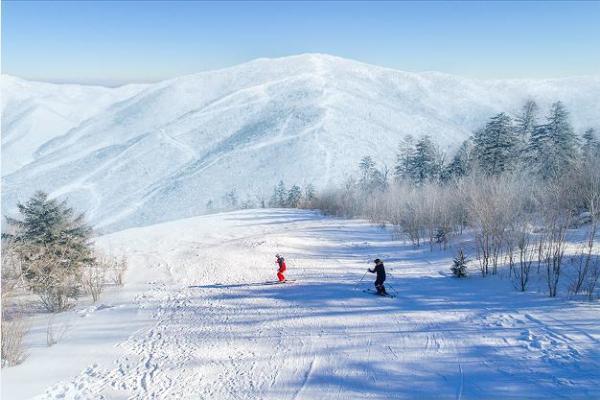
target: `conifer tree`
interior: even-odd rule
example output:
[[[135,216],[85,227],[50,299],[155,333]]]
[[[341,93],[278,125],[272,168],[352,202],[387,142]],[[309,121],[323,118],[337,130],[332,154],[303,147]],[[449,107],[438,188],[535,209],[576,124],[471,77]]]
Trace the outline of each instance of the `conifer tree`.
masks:
[[[600,140],[596,137],[594,128],[590,128],[585,131],[582,137],[583,141],[582,144],[582,154],[585,161],[591,159],[595,156],[600,154]]]
[[[465,256],[463,250],[460,248],[456,256],[453,260],[453,264],[451,268],[454,275],[459,278],[466,277],[467,275],[467,264],[469,261]]]
[[[271,207],[285,207],[287,199],[287,190],[282,179],[275,187],[271,198],[269,203]]]
[[[414,183],[421,184],[428,181],[432,181],[436,180],[440,177],[443,159],[437,147],[432,141],[429,136],[425,136],[419,139],[415,147],[415,155],[410,159],[407,174]]]
[[[500,113],[490,119],[485,128],[476,132],[473,137],[474,147],[474,151],[482,171],[489,175],[498,175],[511,168],[511,164],[516,158],[515,152],[516,144],[511,118],[506,113]]]
[[[401,141],[396,159],[396,163],[394,167],[394,177],[396,181],[403,179],[409,178],[408,173],[410,169],[410,165],[415,153],[415,144],[414,139],[412,135],[406,135]]]
[[[302,192],[301,188],[297,185],[293,185],[289,190],[286,202],[286,206],[292,208],[296,208],[299,206],[300,202],[302,199]]]
[[[568,118],[568,112],[561,102],[557,102],[552,105],[545,124],[536,126],[530,139],[528,147],[528,157],[529,165],[544,178],[556,177],[567,171],[577,160],[577,138],[571,125]]]
[[[316,199],[316,190],[314,185],[313,184],[309,184],[305,187],[304,196],[305,200],[309,202],[310,202]]]
[[[445,179],[455,178],[459,178],[464,177],[470,174],[472,169],[472,142],[469,140],[465,140],[461,145],[454,156],[452,160],[448,166],[444,175]]]
[[[536,102],[532,100],[528,100],[523,106],[521,114],[515,118],[516,148],[517,156],[520,158],[524,156],[530,139],[534,131],[536,124],[536,115],[538,108]]]
[[[363,192],[367,193],[373,191],[373,181],[375,177],[377,171],[375,167],[376,164],[370,156],[364,156],[359,163],[359,167],[361,172],[361,176],[359,182],[360,187]]]
[[[22,264],[24,278],[31,290],[38,294],[43,305],[50,311],[64,310],[69,304],[69,300],[77,296],[81,287],[81,268],[86,265],[91,265],[95,262],[90,241],[92,230],[85,222],[83,214],[75,215],[74,210],[66,205],[66,201],[60,202],[54,199],[49,199],[46,193],[38,191],[24,204],[18,203],[17,208],[23,219],[7,218],[10,233],[2,234],[3,239],[10,240]]]

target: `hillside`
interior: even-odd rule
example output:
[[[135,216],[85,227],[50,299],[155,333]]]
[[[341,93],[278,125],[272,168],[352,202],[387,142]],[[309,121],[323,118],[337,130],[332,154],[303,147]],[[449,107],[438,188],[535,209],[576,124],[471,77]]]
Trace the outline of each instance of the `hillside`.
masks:
[[[325,55],[310,54],[276,59],[260,59],[227,69],[205,72],[147,85],[132,85],[115,89],[30,82],[2,76],[2,203],[6,213],[18,202],[26,200],[35,189],[43,189],[56,196],[68,196],[73,205],[83,210],[98,228],[109,231],[201,214],[210,200],[219,207],[226,192],[235,190],[240,201],[248,199],[256,203],[269,199],[273,185],[282,179],[288,184],[313,184],[319,188],[339,181],[352,170],[363,155],[370,154],[379,162],[392,166],[398,141],[406,134],[430,135],[446,149],[454,148],[491,115],[502,110],[516,114],[526,99],[534,97],[544,111],[555,100],[562,100],[572,113],[572,121],[578,132],[589,126],[600,126],[600,115],[597,99],[600,88],[600,79],[591,77],[548,80],[473,80],[437,73],[408,73]]]
[[[1,398],[6,399],[312,399],[559,399],[596,399],[600,397],[600,304],[562,297],[547,298],[544,280],[533,280],[530,292],[520,293],[513,287],[506,268],[496,277],[481,278],[473,261],[471,278],[457,280],[448,276],[454,250],[432,251],[392,239],[391,231],[363,222],[324,217],[309,211],[265,208],[197,217],[118,232],[96,239],[97,247],[116,255],[127,254],[130,264],[123,289],[108,288],[96,305],[81,299],[74,309],[58,314],[37,314],[27,338],[28,358],[20,365],[2,370]],[[362,291],[373,287],[374,275],[364,273],[375,256],[385,260],[388,290],[398,297],[385,299]],[[275,279],[274,253],[284,254],[288,267],[286,274],[294,283],[267,284]],[[58,344],[46,346],[49,319],[57,332],[65,331]]]

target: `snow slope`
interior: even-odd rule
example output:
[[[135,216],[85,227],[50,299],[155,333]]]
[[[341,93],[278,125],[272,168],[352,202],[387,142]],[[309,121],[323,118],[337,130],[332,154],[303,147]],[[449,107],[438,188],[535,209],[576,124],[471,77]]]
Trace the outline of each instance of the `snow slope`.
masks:
[[[144,85],[128,85],[116,88],[32,82],[3,74],[0,81],[2,120],[2,176],[7,175],[34,161],[44,144],[78,126],[84,121],[106,110],[112,105],[133,95],[143,89]]]
[[[547,298],[544,294],[516,292],[506,279],[472,277],[462,280],[447,277],[453,251],[431,251],[392,241],[390,232],[361,222],[322,217],[309,211],[267,209],[204,216],[118,232],[98,239],[98,246],[110,252],[130,254],[131,266],[124,291],[118,296],[109,293],[100,300],[104,307],[85,307],[65,314],[71,316],[70,329],[61,342],[50,348],[38,345],[22,365],[2,370],[2,399],[277,399],[480,399],[600,398],[600,304]],[[376,297],[361,290],[372,286],[372,274],[360,280],[373,257],[384,258],[388,272],[388,289],[399,293],[396,299]],[[281,285],[264,285],[275,277],[274,252],[286,255],[289,277],[297,282]],[[34,326],[34,338],[43,343],[43,330]]]
[[[392,166],[399,141],[406,134],[420,135],[429,134],[446,148],[457,145],[497,111],[518,112],[525,100],[535,98],[544,111],[553,101],[562,100],[572,112],[573,122],[578,131],[590,126],[600,126],[600,78],[588,77],[547,80],[510,80],[488,81],[467,79],[439,73],[407,73],[326,55],[308,54],[276,59],[260,59],[230,68],[191,75],[141,87],[107,89],[41,84],[4,77],[3,90],[3,185],[2,202],[6,211],[29,197],[33,190],[43,189],[57,196],[66,196],[100,228],[110,231],[202,214],[210,200],[218,207],[226,193],[235,189],[240,200],[268,200],[274,185],[282,178],[288,185],[312,183],[319,187],[338,182],[354,168],[361,157],[369,153],[380,162]],[[78,107],[55,117],[61,101]],[[23,92],[28,100],[21,106],[14,105]],[[107,101],[98,100],[106,93],[113,93]],[[29,101],[38,106],[26,113]],[[11,144],[23,138],[24,145]],[[46,92],[55,93],[50,98],[43,97]],[[80,90],[80,98],[70,92]]]

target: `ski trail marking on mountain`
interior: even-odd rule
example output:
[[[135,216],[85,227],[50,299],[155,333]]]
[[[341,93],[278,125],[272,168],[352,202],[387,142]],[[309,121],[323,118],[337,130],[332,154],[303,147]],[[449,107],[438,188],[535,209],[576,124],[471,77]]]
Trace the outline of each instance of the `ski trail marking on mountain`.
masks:
[[[459,386],[457,390],[456,400],[461,400],[462,398],[464,383],[464,376],[462,366],[460,362],[461,361],[458,361],[459,375]]]
[[[160,137],[178,149],[186,155],[187,161],[195,160],[198,155],[194,148],[171,135],[162,127],[159,131]]]
[[[317,357],[315,356],[310,363],[307,371],[304,373],[301,385],[300,386],[293,398],[295,400],[300,399],[302,394],[307,386],[314,369],[317,362]]]

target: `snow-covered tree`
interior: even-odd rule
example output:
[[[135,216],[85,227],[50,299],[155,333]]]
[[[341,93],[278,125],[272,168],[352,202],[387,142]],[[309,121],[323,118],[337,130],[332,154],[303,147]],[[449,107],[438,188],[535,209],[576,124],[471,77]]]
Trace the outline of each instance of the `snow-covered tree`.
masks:
[[[583,141],[582,142],[582,153],[584,160],[588,160],[599,154],[600,154],[600,140],[596,137],[594,128],[590,128],[585,131],[582,137]]]
[[[360,173],[359,187],[363,193],[371,193],[376,190],[384,190],[387,188],[388,182],[389,169],[385,166],[381,170],[376,167],[376,164],[370,156],[364,156],[359,163]]]
[[[368,189],[370,185],[371,178],[375,171],[375,163],[371,156],[365,156],[360,160],[359,166],[361,174],[360,183],[363,189]]]
[[[544,178],[559,176],[572,167],[577,159],[577,138],[571,125],[570,125],[568,112],[561,102],[557,102],[552,105],[546,124],[536,126],[531,136],[528,148],[528,158],[530,166],[540,174]]]
[[[238,201],[239,201],[237,192],[235,188],[233,188],[228,192],[224,195],[223,199],[226,207],[231,209],[235,209],[238,205]]]
[[[282,179],[275,187],[271,198],[269,204],[272,207],[285,207],[287,199],[287,189]]]
[[[444,176],[447,179],[456,178],[460,178],[466,176],[470,174],[472,169],[472,150],[473,146],[471,140],[465,140],[461,145],[455,154],[452,160],[446,169]]]
[[[36,192],[30,200],[17,206],[22,219],[7,218],[10,234],[3,234],[3,239],[8,240],[13,244],[22,266],[22,275],[30,289],[38,295],[43,305],[50,311],[61,311],[68,307],[70,299],[77,296],[81,287],[81,275],[82,267],[95,264],[91,242],[92,228],[85,222],[83,214],[76,215],[73,209],[67,206],[66,202],[60,202],[54,199],[49,199],[45,192]]]
[[[410,164],[415,154],[415,143],[413,135],[406,135],[401,141],[398,149],[398,153],[396,159],[396,163],[394,167],[394,177],[396,181],[401,179],[408,178],[408,172],[410,168]]]
[[[517,143],[515,137],[511,119],[506,113],[500,113],[490,119],[485,128],[477,131],[473,136],[474,152],[482,171],[489,175],[498,175],[510,168],[512,162],[518,157],[515,153]]]
[[[286,206],[292,208],[296,208],[299,206],[300,202],[302,199],[302,192],[301,188],[297,185],[293,185],[288,192],[287,198],[286,201]]]
[[[538,107],[534,100],[528,100],[524,105],[520,114],[515,119],[516,146],[517,146],[516,152],[519,157],[524,157],[530,138],[534,131],[536,124],[536,115]]]
[[[370,184],[371,190],[375,190],[386,191],[389,186],[388,178],[389,176],[389,168],[385,165],[380,169],[375,169],[372,175]]]
[[[312,184],[308,184],[305,188],[304,193],[304,197],[306,201],[310,202],[316,199],[316,190],[314,185]]]
[[[459,278],[467,276],[467,267],[468,259],[466,258],[462,249],[459,249],[457,254],[453,261],[453,266],[452,264],[451,270],[455,276]]]
[[[430,138],[429,136],[424,136],[417,141],[414,155],[409,162],[407,174],[412,181],[417,184],[422,184],[428,181],[435,181],[439,179],[443,165],[443,156],[437,147]]]
[[[573,129],[569,121],[569,113],[560,101],[552,105],[548,119],[549,131],[556,147],[560,171],[563,171],[574,163],[577,157],[577,138]]]

